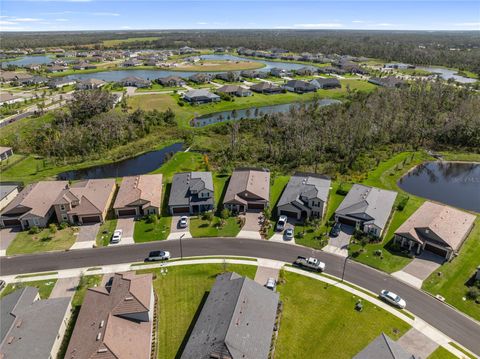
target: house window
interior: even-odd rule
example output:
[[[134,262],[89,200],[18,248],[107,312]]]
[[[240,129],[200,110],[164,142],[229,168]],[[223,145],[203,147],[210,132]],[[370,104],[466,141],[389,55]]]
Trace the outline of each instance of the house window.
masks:
[[[61,211],[65,211],[65,205],[61,204],[60,207],[60,209]]]
[[[39,223],[37,219],[35,217],[33,220],[33,224],[36,226],[38,226]]]
[[[68,220],[68,216],[66,214],[62,214],[61,218],[62,218],[63,221],[67,221]]]

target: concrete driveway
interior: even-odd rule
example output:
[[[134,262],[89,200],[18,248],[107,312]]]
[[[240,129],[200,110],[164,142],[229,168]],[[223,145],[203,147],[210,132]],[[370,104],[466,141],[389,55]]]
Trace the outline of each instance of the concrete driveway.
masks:
[[[80,280],[80,277],[70,277],[68,278],[59,278],[56,283],[51,293],[49,298],[56,298],[67,297],[72,298],[76,290]]]
[[[180,218],[186,214],[181,214],[183,215],[176,215],[172,216],[171,230],[169,235],[167,239],[179,239],[180,237],[185,238],[192,238],[192,236],[189,230],[190,223],[190,219],[188,219],[186,228],[180,228],[179,225]]]
[[[134,244],[134,239],[133,237],[134,233],[134,229],[135,223],[134,218],[118,218],[117,223],[116,230],[121,229],[123,231],[121,240],[119,243],[115,244],[110,243],[109,246],[114,246],[123,245]]]
[[[0,229],[0,256],[4,256],[6,255],[6,251],[8,247],[15,238],[17,234],[21,231],[21,227],[16,227],[12,228],[8,228]]]
[[[408,264],[400,271],[393,273],[392,275],[418,288],[421,288],[423,282],[426,278],[443,264],[444,258],[428,251],[424,251],[424,252],[413,260]]]
[[[243,215],[239,216],[245,218],[245,223],[244,225],[236,237],[242,238],[257,239],[262,239],[260,233],[261,225],[263,217],[261,212],[247,212]]]
[[[91,224],[85,225],[80,226],[77,236],[76,241],[70,249],[78,249],[93,248],[96,242],[96,237],[100,227],[100,223]]]
[[[258,266],[254,280],[258,283],[262,285],[266,285],[268,278],[273,278],[278,282],[279,272],[283,265],[281,262],[273,260],[265,259],[258,259]]]
[[[286,225],[285,224],[285,228],[283,231],[279,232],[276,231],[273,235],[269,240],[271,241],[283,243],[292,244],[296,244],[295,242],[295,238],[292,240],[286,240],[284,234],[285,230],[290,228],[294,229],[295,226],[294,225],[290,219],[288,219],[288,221]],[[276,226],[276,222],[274,225]]]
[[[354,227],[343,224],[341,226],[341,230],[338,236],[336,237],[329,236],[329,240],[328,245],[321,250],[331,253],[346,257],[348,256],[348,246],[350,242],[352,236],[354,232]]]
[[[438,344],[431,339],[426,336],[421,332],[416,329],[412,328],[403,335],[397,342],[399,344],[404,348],[407,353],[415,355],[415,358],[427,358],[438,348]]]

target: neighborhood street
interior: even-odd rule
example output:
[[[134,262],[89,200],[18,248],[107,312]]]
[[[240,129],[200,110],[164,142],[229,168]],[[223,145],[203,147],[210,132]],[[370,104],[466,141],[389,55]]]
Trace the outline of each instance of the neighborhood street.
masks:
[[[346,260],[339,256],[304,247],[266,241],[237,238],[197,238],[182,240],[183,256],[187,257],[196,256],[222,255],[243,256],[271,259],[288,262],[293,262],[297,256],[314,256],[326,263],[326,273],[336,276],[341,278],[345,262],[345,280],[377,293],[384,289],[392,290],[401,296],[406,300],[408,310],[476,354],[480,354],[480,324],[429,295],[389,275],[358,263]],[[180,257],[180,241],[176,240],[93,249],[84,249],[72,251],[5,257],[0,261],[0,273],[5,276],[9,275],[116,264],[143,261],[151,250],[163,249],[170,251],[173,257]]]

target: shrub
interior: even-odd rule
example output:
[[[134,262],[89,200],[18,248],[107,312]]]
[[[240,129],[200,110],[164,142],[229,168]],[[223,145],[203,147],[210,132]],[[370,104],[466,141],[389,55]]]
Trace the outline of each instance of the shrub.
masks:
[[[347,195],[348,192],[349,191],[344,188],[344,184],[342,183],[341,183],[338,188],[336,192],[338,194],[343,196]]]
[[[206,220],[210,222],[213,220],[213,216],[214,217],[212,212],[206,212],[202,215],[202,219],[205,220]]]
[[[231,214],[229,209],[225,208],[221,211],[220,217],[223,219],[227,219]]]
[[[69,226],[68,222],[62,221],[64,222],[61,222],[59,226],[60,226],[60,230],[61,228],[62,230],[68,227]]]
[[[468,289],[466,296],[468,299],[475,300],[480,297],[480,289],[476,287],[472,287]]]
[[[40,228],[38,226],[34,226],[29,229],[29,234],[36,234],[40,233]]]
[[[397,210],[402,212],[408,202],[409,198],[409,196],[402,196],[402,197],[397,205]]]
[[[154,214],[149,214],[146,218],[146,223],[157,223],[158,221],[158,215]]]
[[[303,232],[299,232],[297,235],[297,238],[301,239],[304,238],[304,233]]]
[[[49,229],[50,233],[54,234],[55,233],[56,233],[58,228],[57,228],[56,224],[52,223],[49,225]]]
[[[378,249],[374,251],[374,255],[377,256],[381,257],[382,255],[382,250]]]

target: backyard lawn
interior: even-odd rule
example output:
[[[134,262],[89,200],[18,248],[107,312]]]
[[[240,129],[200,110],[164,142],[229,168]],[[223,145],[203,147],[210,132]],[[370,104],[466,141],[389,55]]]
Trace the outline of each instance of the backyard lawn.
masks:
[[[148,223],[145,219],[135,221],[134,234],[134,241],[137,243],[162,240],[166,240],[170,232],[172,217],[168,216],[163,216],[158,218],[157,222]]]
[[[279,175],[277,176],[276,176],[271,179],[270,194],[270,207],[272,210],[272,217],[276,217],[276,207],[282,193],[290,178],[291,177],[287,175],[281,176],[283,175]]]
[[[214,282],[217,275],[222,273],[224,268],[222,264],[210,264],[208,265],[197,265],[169,267],[166,275],[162,275],[159,270],[152,271],[157,275],[154,281],[154,288],[158,297],[159,314],[158,331],[158,358],[167,359],[177,358],[183,349],[182,344],[187,339],[186,335],[195,323],[194,318],[197,312],[206,298]],[[236,272],[242,275],[245,275],[253,279],[256,271],[256,266],[226,264],[226,270]],[[139,273],[152,272],[150,271],[142,271]]]
[[[27,231],[19,232],[8,248],[6,253],[7,255],[24,254],[69,249],[74,244],[75,240],[74,229],[70,227],[63,229],[58,229],[54,234],[47,228],[42,230],[37,234],[31,234]]]
[[[43,280],[39,281],[25,282],[11,283],[6,286],[0,294],[0,298],[1,298],[13,292],[18,289],[23,288],[27,286],[30,286],[38,288],[40,297],[42,299],[48,299],[54,287],[57,280],[55,279],[51,279],[49,280]]]
[[[446,302],[479,321],[480,319],[480,304],[476,304],[471,300],[462,300],[465,296],[467,289],[466,283],[471,279],[480,263],[480,219],[477,218],[474,228],[460,250],[459,255],[450,262],[443,265],[439,268],[426,279],[423,284],[423,289],[434,295],[439,294],[446,298]]]
[[[190,218],[190,222],[189,229],[193,237],[235,237],[239,232],[241,228],[241,223],[239,217],[231,217],[227,218],[224,226],[220,228],[220,223],[221,219],[215,215],[212,221],[205,220],[200,216],[195,216]]]
[[[171,183],[175,173],[193,171],[206,171],[205,157],[201,154],[196,152],[176,152],[171,159],[166,162],[158,169],[152,173],[161,173],[163,176],[163,183]]]
[[[354,309],[358,298],[334,286],[325,287],[324,283],[298,274],[285,272],[286,283],[278,286],[279,291],[284,305],[276,347],[275,356],[279,358],[351,358],[365,347],[374,339],[383,332],[396,340],[408,330],[410,326],[401,320],[368,302],[363,301],[363,311],[359,312]]]

